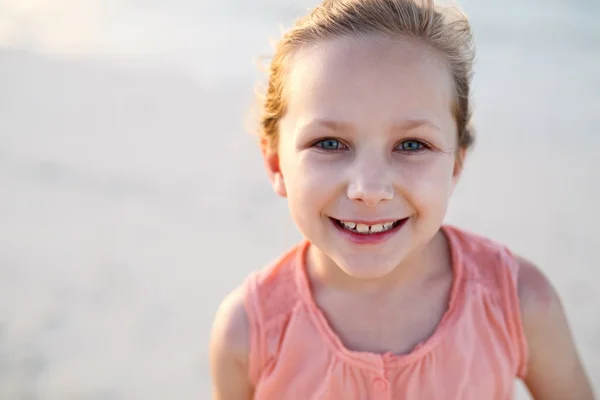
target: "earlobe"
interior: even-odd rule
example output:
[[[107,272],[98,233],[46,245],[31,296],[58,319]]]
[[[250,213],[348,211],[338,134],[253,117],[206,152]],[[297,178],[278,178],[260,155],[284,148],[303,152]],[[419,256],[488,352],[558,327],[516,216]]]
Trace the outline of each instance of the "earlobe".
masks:
[[[272,184],[275,192],[276,192],[276,194],[282,197],[287,197],[287,193],[284,179],[281,173],[280,172],[275,174]]]
[[[454,170],[453,169],[452,183],[451,194],[453,193],[455,188],[462,173],[465,159],[466,153],[465,149],[459,149],[455,157]]]
[[[287,192],[285,186],[285,182],[282,174],[280,169],[279,158],[278,153],[272,150],[270,150],[268,146],[262,143],[262,152],[266,169],[269,179],[276,194],[282,197],[287,197]]]
[[[454,181],[456,182],[460,176],[462,172],[466,155],[466,151],[465,149],[461,149],[456,152],[454,167],[453,174]]]

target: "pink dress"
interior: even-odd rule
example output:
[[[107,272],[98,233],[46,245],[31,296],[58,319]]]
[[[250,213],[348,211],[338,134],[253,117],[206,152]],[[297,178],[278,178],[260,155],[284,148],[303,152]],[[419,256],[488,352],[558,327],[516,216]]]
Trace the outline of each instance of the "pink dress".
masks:
[[[454,275],[448,309],[432,336],[413,349],[410,353],[401,355],[351,351],[344,346],[312,298],[305,266],[305,256],[309,243],[303,242],[267,268],[252,274],[247,281],[245,303],[250,325],[250,344],[249,367],[256,400],[319,399],[352,400],[374,399],[507,400],[513,397],[515,377],[524,377],[527,358],[527,350],[521,322],[516,285],[518,263],[506,248],[487,239],[449,226],[443,226],[443,231],[449,239]]]

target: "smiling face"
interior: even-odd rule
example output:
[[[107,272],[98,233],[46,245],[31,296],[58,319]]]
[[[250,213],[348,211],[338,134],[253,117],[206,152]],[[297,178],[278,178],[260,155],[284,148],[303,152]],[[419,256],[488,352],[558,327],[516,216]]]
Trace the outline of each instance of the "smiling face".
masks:
[[[287,198],[292,216],[302,234],[313,244],[324,259],[332,260],[345,273],[356,278],[376,278],[384,276],[408,260],[429,242],[441,226],[458,173],[456,124],[453,115],[453,87],[450,72],[439,55],[423,43],[390,39],[342,37],[301,48],[293,55],[286,83],[287,109],[279,125],[278,149],[276,153],[265,153],[265,160],[276,192]]]

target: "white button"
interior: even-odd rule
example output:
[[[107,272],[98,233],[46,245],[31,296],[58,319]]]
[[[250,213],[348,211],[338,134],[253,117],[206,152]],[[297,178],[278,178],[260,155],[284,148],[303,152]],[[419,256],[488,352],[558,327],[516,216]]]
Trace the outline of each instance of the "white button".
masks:
[[[381,378],[376,378],[373,383],[374,385],[375,390],[379,391],[383,391],[387,390],[388,386],[388,382]]]

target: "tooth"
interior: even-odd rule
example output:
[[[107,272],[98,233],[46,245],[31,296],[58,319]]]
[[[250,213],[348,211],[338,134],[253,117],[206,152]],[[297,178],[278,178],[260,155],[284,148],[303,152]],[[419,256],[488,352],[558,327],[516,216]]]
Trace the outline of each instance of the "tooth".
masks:
[[[356,224],[352,222],[343,222],[343,223],[346,227],[350,229],[354,229],[356,226]]]
[[[370,232],[375,233],[382,232],[384,228],[385,227],[381,224],[375,224],[370,227]]]
[[[390,222],[383,224],[383,228],[386,230],[391,228],[392,227],[394,223],[393,222]]]
[[[369,230],[369,226],[364,224],[357,224],[356,226],[356,230],[361,233],[367,233]]]

